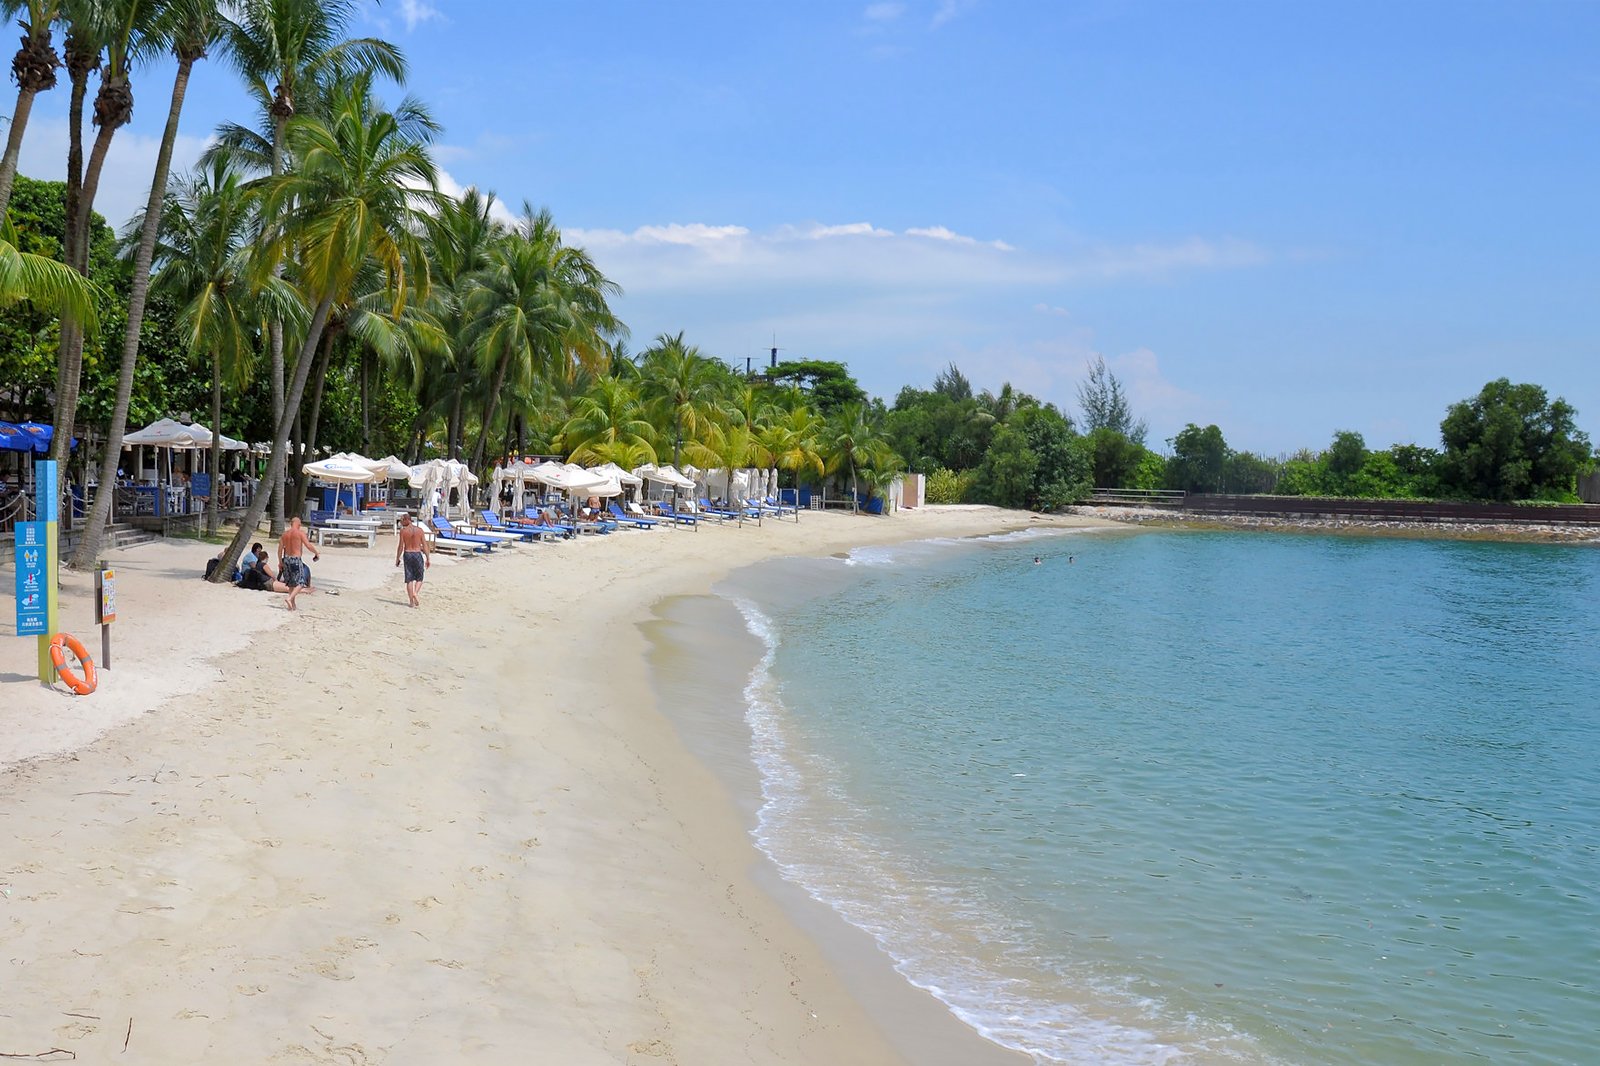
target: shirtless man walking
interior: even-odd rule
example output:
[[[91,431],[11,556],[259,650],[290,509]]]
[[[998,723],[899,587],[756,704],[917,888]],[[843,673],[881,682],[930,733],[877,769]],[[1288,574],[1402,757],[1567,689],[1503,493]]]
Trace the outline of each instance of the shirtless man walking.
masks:
[[[403,565],[405,586],[410,606],[419,607],[419,594],[426,569],[431,567],[431,549],[421,528],[412,524],[410,516],[404,513],[400,518],[396,562],[397,568]]]
[[[303,554],[310,550],[314,561],[320,561],[320,556],[302,527],[301,519],[296,515],[281,537],[279,547],[280,566],[279,577],[284,583],[294,587],[309,587],[309,576],[303,563]]]

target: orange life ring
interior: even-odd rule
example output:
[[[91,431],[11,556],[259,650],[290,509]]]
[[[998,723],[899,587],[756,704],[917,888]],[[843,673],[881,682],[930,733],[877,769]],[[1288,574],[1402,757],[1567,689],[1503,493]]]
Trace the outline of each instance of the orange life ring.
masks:
[[[93,693],[98,685],[95,665],[81,642],[68,633],[58,633],[51,639],[50,654],[53,665],[61,680],[77,695],[87,695]],[[81,680],[65,666],[67,649],[71,651],[78,661],[85,676]]]

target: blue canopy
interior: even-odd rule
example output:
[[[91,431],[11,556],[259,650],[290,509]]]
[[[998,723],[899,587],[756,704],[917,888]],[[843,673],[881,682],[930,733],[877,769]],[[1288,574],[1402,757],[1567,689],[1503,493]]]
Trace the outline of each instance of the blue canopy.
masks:
[[[0,422],[0,451],[9,451],[30,452],[34,450],[34,437],[16,425],[6,422]]]
[[[30,421],[16,424],[16,428],[22,432],[31,441],[33,450],[38,453],[44,454],[49,452],[53,438],[54,432],[53,426]],[[79,441],[74,437],[71,442],[72,447],[76,447]]]

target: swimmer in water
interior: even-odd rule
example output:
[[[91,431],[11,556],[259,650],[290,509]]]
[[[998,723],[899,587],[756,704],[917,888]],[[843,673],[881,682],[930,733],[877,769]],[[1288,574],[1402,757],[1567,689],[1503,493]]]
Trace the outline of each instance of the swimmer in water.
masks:
[[[1035,565],[1041,565],[1042,561],[1041,557],[1037,556],[1036,555],[1033,561]]]

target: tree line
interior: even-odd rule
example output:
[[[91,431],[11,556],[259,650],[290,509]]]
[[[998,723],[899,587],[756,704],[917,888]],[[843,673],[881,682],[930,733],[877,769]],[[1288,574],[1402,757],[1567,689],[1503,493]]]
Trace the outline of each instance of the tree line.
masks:
[[[913,470],[926,474],[932,502],[982,502],[1047,510],[1086,499],[1095,488],[1378,498],[1575,502],[1577,477],[1594,469],[1597,458],[1571,404],[1533,384],[1514,384],[1504,378],[1486,384],[1477,395],[1450,405],[1440,426],[1440,448],[1408,444],[1371,450],[1357,431],[1336,431],[1328,447],[1273,458],[1230,448],[1219,426],[1188,424],[1166,443],[1165,454],[1146,446],[1147,424],[1133,415],[1125,389],[1098,356],[1077,389],[1081,421],[1006,384],[997,392],[977,391],[953,363],[937,376],[931,389],[903,388],[887,415],[888,441]]]

